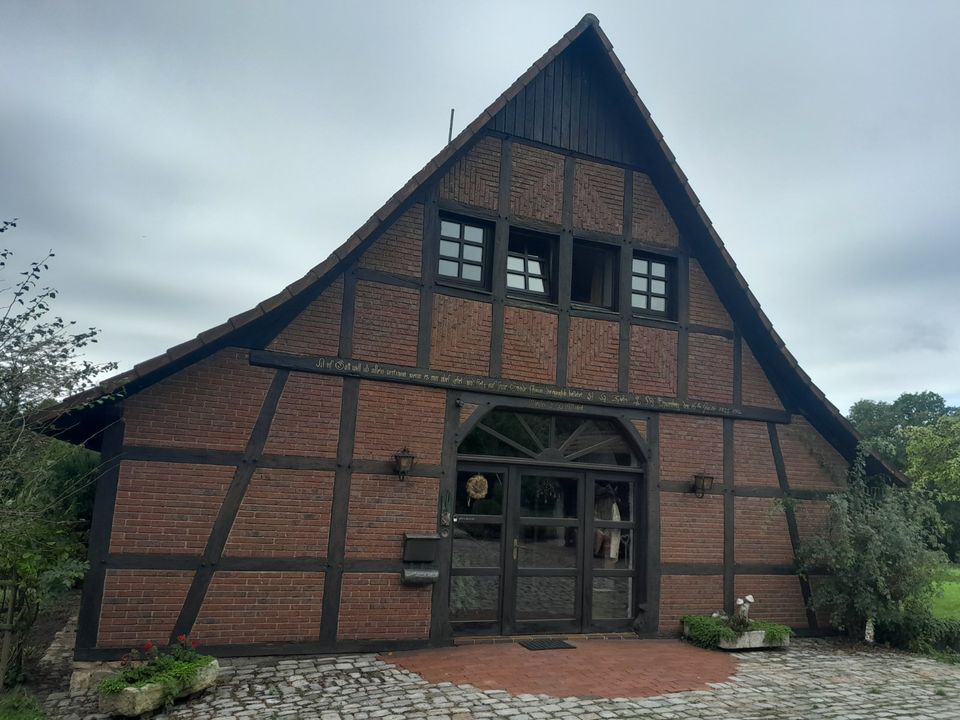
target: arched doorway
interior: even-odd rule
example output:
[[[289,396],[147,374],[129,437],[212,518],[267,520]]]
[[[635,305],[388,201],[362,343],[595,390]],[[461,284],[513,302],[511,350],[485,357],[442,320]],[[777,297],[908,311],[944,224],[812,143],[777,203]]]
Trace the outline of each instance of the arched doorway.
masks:
[[[459,444],[454,515],[449,609],[452,627],[457,634],[517,634],[630,629],[637,614],[643,570],[641,533],[647,524],[640,503],[646,463],[640,449],[615,419],[576,415],[546,414],[499,407],[486,414]]]

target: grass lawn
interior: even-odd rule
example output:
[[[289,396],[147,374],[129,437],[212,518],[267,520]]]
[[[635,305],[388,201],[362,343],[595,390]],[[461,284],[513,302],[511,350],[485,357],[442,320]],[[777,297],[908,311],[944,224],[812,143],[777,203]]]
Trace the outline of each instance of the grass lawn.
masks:
[[[935,599],[933,604],[934,614],[938,617],[946,619],[960,619],[960,567],[953,567],[950,571],[950,579],[943,584],[943,595]]]
[[[45,720],[46,716],[34,698],[30,695],[20,690],[15,690],[8,692],[0,692],[0,720]]]

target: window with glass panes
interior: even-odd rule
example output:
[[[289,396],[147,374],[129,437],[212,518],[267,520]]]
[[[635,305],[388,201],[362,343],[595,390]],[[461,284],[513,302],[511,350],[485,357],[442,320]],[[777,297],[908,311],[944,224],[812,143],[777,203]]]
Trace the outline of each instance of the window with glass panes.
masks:
[[[632,261],[631,277],[631,304],[634,310],[667,315],[669,307],[669,268],[666,260],[645,256],[635,256]]]
[[[447,278],[479,285],[483,283],[485,258],[487,251],[486,243],[487,231],[483,226],[451,218],[442,218],[439,256],[438,275],[442,278]]]
[[[508,290],[520,291],[549,297],[551,289],[550,284],[550,274],[552,247],[550,238],[533,233],[512,230],[509,240],[506,283]]]

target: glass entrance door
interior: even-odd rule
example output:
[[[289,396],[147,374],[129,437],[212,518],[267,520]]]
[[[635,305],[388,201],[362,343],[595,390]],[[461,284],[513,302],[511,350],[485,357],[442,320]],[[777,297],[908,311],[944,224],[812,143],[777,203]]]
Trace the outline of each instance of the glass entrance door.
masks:
[[[575,632],[628,627],[635,614],[636,563],[634,558],[636,541],[635,476],[524,467],[463,464],[459,469],[453,530],[453,556],[450,592],[450,619],[457,633],[508,634]]]

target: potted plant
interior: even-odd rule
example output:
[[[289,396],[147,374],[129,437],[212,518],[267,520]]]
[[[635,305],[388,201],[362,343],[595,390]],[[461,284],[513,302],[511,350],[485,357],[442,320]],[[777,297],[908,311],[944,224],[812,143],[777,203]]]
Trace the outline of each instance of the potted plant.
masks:
[[[134,717],[161,707],[171,705],[176,699],[202,691],[215,683],[219,670],[219,663],[211,656],[202,654],[197,650],[198,642],[180,634],[175,644],[162,648],[149,641],[143,646],[142,651],[134,650],[123,658],[123,666],[119,672],[103,680],[98,687],[100,712],[130,717]]]
[[[710,616],[688,615],[682,618],[684,637],[693,644],[709,649],[739,650],[750,649],[779,648],[788,646],[792,632],[791,628],[785,625],[761,621],[749,620],[749,610],[754,601],[753,595],[748,595],[744,598],[738,598],[736,611],[731,617],[717,611]]]

